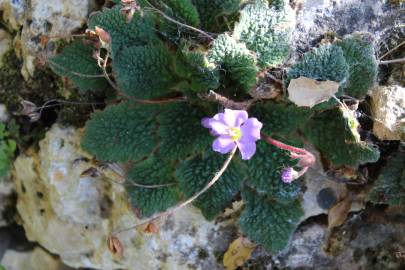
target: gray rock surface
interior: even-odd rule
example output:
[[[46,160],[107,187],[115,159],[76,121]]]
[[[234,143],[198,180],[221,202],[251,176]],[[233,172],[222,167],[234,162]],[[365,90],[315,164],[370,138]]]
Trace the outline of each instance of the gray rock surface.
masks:
[[[402,26],[405,19],[405,13],[399,8],[389,4],[388,1],[374,0],[309,0],[305,1],[296,1],[302,3],[298,9],[297,16],[297,25],[294,34],[294,45],[295,51],[291,60],[298,58],[303,52],[307,51],[321,41],[325,34],[335,34],[342,36],[356,32],[367,32],[372,33],[375,37],[375,42],[376,46],[380,46],[387,34]]]

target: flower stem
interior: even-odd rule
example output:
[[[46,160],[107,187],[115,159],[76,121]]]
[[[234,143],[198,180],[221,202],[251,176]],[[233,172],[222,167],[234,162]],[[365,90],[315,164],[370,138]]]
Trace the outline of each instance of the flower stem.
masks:
[[[172,208],[171,208],[166,211],[162,213],[159,213],[155,215],[143,222],[139,224],[137,224],[131,227],[114,232],[113,235],[115,235],[137,228],[137,227],[146,225],[151,223],[161,218],[167,217],[175,212],[188,205],[198,198],[217,182],[223,174],[229,165],[231,161],[237,150],[237,149],[236,145],[224,163],[221,168],[214,176],[206,186],[197,193],[185,201]]]
[[[261,137],[267,142],[272,145],[276,146],[278,148],[288,151],[305,155],[308,151],[304,149],[288,145],[277,140],[263,133],[261,133]]]

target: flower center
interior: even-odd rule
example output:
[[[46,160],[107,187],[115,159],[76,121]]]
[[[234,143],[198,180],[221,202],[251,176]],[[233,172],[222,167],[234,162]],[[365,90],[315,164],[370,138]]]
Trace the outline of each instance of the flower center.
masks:
[[[239,140],[242,136],[242,132],[241,132],[240,128],[236,128],[232,127],[233,128],[229,128],[228,133],[231,138],[235,141]]]

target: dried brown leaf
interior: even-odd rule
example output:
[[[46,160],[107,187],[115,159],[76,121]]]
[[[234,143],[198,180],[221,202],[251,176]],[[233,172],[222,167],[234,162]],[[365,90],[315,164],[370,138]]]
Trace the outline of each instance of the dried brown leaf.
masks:
[[[227,251],[224,256],[223,263],[226,269],[228,270],[232,270],[236,269],[241,266],[250,258],[252,253],[255,248],[255,245],[248,239],[243,237],[239,237],[231,243]]]
[[[328,228],[331,229],[335,227],[337,227],[343,224],[347,217],[349,213],[351,207],[351,203],[352,203],[348,196],[345,199],[339,202],[334,206],[330,209],[328,217]]]
[[[312,107],[318,104],[328,100],[337,92],[339,87],[339,83],[332,81],[317,81],[317,80],[305,77],[300,77],[296,79],[292,79],[288,87],[289,99],[298,106],[303,107]]]

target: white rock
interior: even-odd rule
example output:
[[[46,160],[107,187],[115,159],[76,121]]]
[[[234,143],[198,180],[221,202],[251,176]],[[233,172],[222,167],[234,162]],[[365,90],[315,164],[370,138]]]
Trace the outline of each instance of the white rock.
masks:
[[[51,255],[41,248],[37,247],[32,251],[23,252],[11,250],[7,250],[1,262],[2,265],[8,270],[67,270],[68,268],[64,267],[60,261],[55,257]]]
[[[40,152],[18,157],[16,161],[14,174],[18,199],[17,208],[29,240],[37,242],[51,252],[60,256],[64,263],[73,267],[86,267],[106,270],[113,269],[134,269],[139,270],[148,269],[222,269],[217,263],[214,253],[220,248],[223,253],[231,240],[225,237],[233,226],[224,223],[216,225],[212,222],[207,222],[197,209],[189,207],[179,211],[167,220],[158,234],[146,234],[140,229],[133,229],[117,235],[124,248],[124,256],[120,260],[111,254],[107,246],[107,238],[111,232],[130,227],[139,222],[129,205],[127,196],[122,186],[114,183],[104,175],[97,177],[81,176],[82,172],[97,165],[90,161],[90,157],[79,148],[81,132],[70,128],[63,129],[55,125],[40,143]]]
[[[374,119],[373,133],[381,140],[405,140],[405,88],[400,86],[392,85],[394,86],[381,86],[376,88],[372,93],[372,115]]]
[[[41,35],[44,35],[48,37],[67,37],[74,31],[82,27],[86,22],[90,7],[92,5],[92,1],[88,0],[49,0],[45,1],[41,0],[31,0],[30,8],[27,14],[27,18],[24,24],[21,36],[21,44],[24,63],[22,70],[22,73],[25,78],[32,76],[35,69],[34,61],[39,52],[46,53],[40,41]]]

